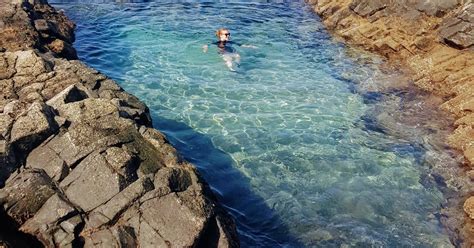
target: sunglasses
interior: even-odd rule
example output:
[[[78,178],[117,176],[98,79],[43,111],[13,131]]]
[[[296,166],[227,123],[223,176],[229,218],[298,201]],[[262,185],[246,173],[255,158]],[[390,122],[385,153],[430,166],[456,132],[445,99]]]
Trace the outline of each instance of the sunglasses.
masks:
[[[230,33],[224,33],[226,34],[222,34],[220,35],[230,36]]]

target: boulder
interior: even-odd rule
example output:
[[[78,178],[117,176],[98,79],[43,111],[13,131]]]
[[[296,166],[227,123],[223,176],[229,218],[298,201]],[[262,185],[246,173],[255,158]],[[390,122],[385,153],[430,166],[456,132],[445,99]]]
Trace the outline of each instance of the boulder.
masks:
[[[387,7],[389,1],[387,0],[353,0],[350,5],[350,9],[357,13],[359,15],[365,17],[370,16],[383,9]]]
[[[49,30],[51,27],[48,22],[47,20],[43,19],[36,19],[38,20],[34,20],[34,26],[36,29],[37,30],[41,32],[45,32]]]
[[[465,202],[463,206],[464,212],[468,215],[471,220],[474,220],[474,196],[470,196]]]
[[[77,213],[77,210],[59,194],[55,194],[48,199],[39,210],[36,214],[21,226],[20,230],[24,232],[29,233],[36,236],[40,236],[46,234],[51,233],[51,229],[59,228],[58,223],[62,221],[65,217]],[[66,228],[66,230],[73,232],[74,228]],[[46,240],[43,237],[42,240]],[[64,226],[68,227],[67,224]]]
[[[146,220],[141,220],[139,228],[138,229],[137,228],[139,237],[138,236],[138,241],[141,247],[168,247],[172,246],[170,242],[163,239],[159,233],[153,228],[151,226]]]
[[[78,59],[77,53],[75,49],[73,48],[71,44],[60,39],[56,39],[47,45],[47,46],[50,50],[59,56],[62,57],[69,59]]]
[[[421,0],[423,1],[418,1],[418,3],[416,6],[417,9],[427,14],[427,15],[441,17],[446,14],[449,10],[451,10],[455,8],[460,4],[460,0]]]
[[[136,238],[135,232],[133,228],[129,226],[125,226],[119,225],[121,226],[113,227],[112,231],[115,237],[118,241],[120,245],[120,247],[138,247],[139,245],[138,241]],[[143,245],[141,245],[141,247],[146,247]]]
[[[168,167],[172,167],[176,166],[180,163],[180,159],[178,154],[175,148],[171,146],[162,133],[161,133],[155,129],[142,126],[139,130],[143,138],[156,148],[156,150],[159,154],[159,159],[160,163]]]
[[[122,91],[115,91],[114,94],[114,98],[118,98],[114,101],[119,110],[122,117],[134,120],[137,124],[146,126],[151,127],[152,123],[148,107],[142,103],[139,99],[134,96]]]
[[[443,42],[453,47],[460,49],[464,49],[474,47],[474,3],[469,3],[462,8],[453,16],[443,21],[440,26],[439,32],[439,36]]]
[[[43,170],[33,169],[27,169],[10,180],[7,183],[4,188],[0,189],[0,201],[9,216],[11,216],[18,224],[22,224],[36,213],[51,196],[56,193],[54,184],[47,174]]]
[[[13,2],[7,1],[2,1],[2,4],[0,6],[0,19],[3,24],[2,32],[0,32],[0,47],[4,48],[5,50],[10,51],[24,50],[29,48],[31,49],[39,44],[39,36],[37,32],[33,27],[32,22],[29,18],[28,13],[22,8],[16,7],[17,5],[14,0]]]
[[[29,108],[24,115],[20,116],[14,123],[11,130],[11,144],[15,147],[17,155],[23,156],[43,141],[50,135],[54,133],[58,130],[58,126],[54,119],[55,114],[50,107],[43,103],[39,102],[34,102]]]
[[[137,170],[139,166],[140,162],[138,156],[134,153],[125,148],[118,147],[114,146],[109,148],[105,151],[104,156],[106,159],[108,164],[118,173],[124,177],[130,178],[131,180],[135,180],[137,177]]]
[[[16,61],[15,66],[16,72],[15,77],[22,76],[28,76],[35,77],[43,73],[51,71],[50,65],[43,59],[33,50],[29,50],[25,51],[21,51],[15,52],[16,57]]]
[[[175,193],[171,193],[160,198],[154,198],[143,203],[140,208],[144,221],[163,239],[171,243],[173,247],[192,247],[196,245],[207,222],[208,214],[206,211],[193,211],[186,203],[181,201],[179,196]]]
[[[69,86],[49,100],[45,103],[47,104],[55,109],[57,109],[66,104],[83,100],[89,97],[89,96],[85,89],[79,85],[75,84]]]
[[[58,182],[65,178],[69,172],[69,168],[66,164],[65,161],[60,158],[49,146],[41,145],[34,149],[28,156],[26,160],[26,168],[32,168],[41,169],[45,171],[51,178]]]
[[[56,152],[61,159],[65,161],[68,166],[75,167],[77,162],[81,160],[94,151],[97,152],[102,152],[108,149],[108,147],[124,143],[130,143],[137,137],[138,133],[134,128],[131,123],[128,122],[113,116],[109,116],[97,120],[91,123],[83,122],[77,123],[73,123],[66,132],[62,133],[53,137],[46,145]]]
[[[112,115],[119,116],[118,109],[110,100],[97,98],[88,98],[83,100],[57,106],[57,110],[60,116],[63,117],[72,122],[87,122],[92,121],[96,119],[100,120],[103,116]]]
[[[120,175],[107,165],[105,158],[101,154],[93,153],[87,157],[62,181],[60,185],[68,199],[83,210],[88,212],[94,209],[108,201],[117,194],[124,188]]]
[[[122,191],[116,195],[106,203],[95,209],[89,214],[89,218],[88,222],[87,229],[95,229],[100,227],[115,219],[124,210],[128,207],[132,205],[136,200],[147,192],[153,190],[154,188],[152,180],[148,177],[144,177],[139,179],[127,187]]]

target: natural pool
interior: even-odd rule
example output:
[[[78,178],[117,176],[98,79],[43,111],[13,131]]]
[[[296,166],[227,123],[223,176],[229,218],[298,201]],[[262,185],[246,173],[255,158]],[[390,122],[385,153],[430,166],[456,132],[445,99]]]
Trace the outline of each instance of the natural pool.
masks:
[[[442,192],[448,191],[450,180],[444,181],[433,170],[439,167],[457,163],[439,140],[444,134],[442,120],[433,121],[434,111],[426,101],[406,91],[391,89],[387,86],[400,79],[396,72],[380,71],[383,60],[349,49],[331,39],[320,20],[303,1],[235,1],[209,2],[205,1],[153,2],[141,1],[133,3],[64,1],[53,3],[77,23],[75,46],[81,59],[119,82],[121,86],[141,99],[150,107],[155,127],[165,133],[182,155],[197,166],[237,223],[243,247],[354,247],[450,247],[451,243],[438,218],[444,199]],[[255,45],[256,49],[236,47],[243,59],[236,72],[229,71],[213,45],[205,54],[200,47],[214,41],[214,31],[221,26],[229,27],[234,41]]]

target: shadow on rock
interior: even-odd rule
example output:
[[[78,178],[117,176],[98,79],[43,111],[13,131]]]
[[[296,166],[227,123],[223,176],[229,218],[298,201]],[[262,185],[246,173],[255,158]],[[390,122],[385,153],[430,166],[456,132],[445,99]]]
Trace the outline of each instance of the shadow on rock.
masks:
[[[289,230],[274,211],[265,203],[264,199],[254,193],[251,188],[248,179],[232,165],[235,163],[231,156],[214,146],[210,138],[205,135],[194,130],[190,127],[183,123],[161,117],[152,112],[152,117],[155,128],[166,134],[167,138],[184,159],[194,164],[198,169],[200,173],[208,183],[220,202],[236,221],[242,247],[248,247],[258,245],[260,247],[273,247],[284,246],[299,247],[304,246],[289,234]]]

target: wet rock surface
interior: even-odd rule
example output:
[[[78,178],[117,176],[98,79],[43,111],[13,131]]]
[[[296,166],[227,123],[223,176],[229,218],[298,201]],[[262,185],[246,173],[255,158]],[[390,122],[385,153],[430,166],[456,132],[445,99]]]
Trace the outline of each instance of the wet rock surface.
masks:
[[[462,0],[434,0],[412,1],[406,0],[396,1],[374,0],[363,1],[357,0],[343,0],[339,1],[323,0],[308,0],[328,28],[348,43],[385,56],[389,61],[397,66],[401,65],[408,70],[411,78],[415,84],[423,90],[442,97],[444,101],[440,107],[457,118],[453,125],[456,129],[448,140],[449,145],[463,152],[465,159],[466,170],[469,175],[473,174],[474,154],[474,117],[472,113],[474,109],[474,2]],[[474,221],[467,216],[472,216],[472,202],[474,198],[471,192],[467,194],[464,209],[464,226],[454,223],[446,223],[453,234],[453,243],[458,246],[471,247],[474,243]]]
[[[148,108],[135,97],[127,93],[110,79],[76,60],[67,60],[76,57],[71,44],[74,40],[73,25],[62,13],[57,12],[44,1],[1,1],[0,14],[0,48],[0,145],[0,218],[3,223],[10,223],[12,227],[0,229],[0,246],[38,246],[39,242],[46,247],[98,247],[239,247],[234,221],[217,204],[212,192],[193,166],[179,158],[175,149],[170,145],[162,134],[153,128]]]

